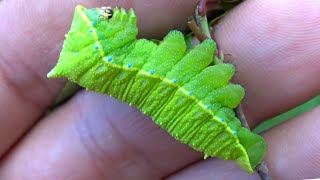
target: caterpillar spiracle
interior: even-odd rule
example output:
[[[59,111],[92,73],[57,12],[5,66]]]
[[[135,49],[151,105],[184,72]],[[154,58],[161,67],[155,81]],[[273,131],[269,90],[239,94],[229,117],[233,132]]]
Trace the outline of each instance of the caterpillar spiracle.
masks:
[[[182,33],[174,30],[168,33],[160,44],[144,39],[136,39],[138,29],[136,25],[137,18],[132,8],[128,11],[116,8],[112,9],[99,8],[87,9],[80,5],[76,7],[71,28],[67,35],[57,64],[48,74],[48,78],[59,78],[64,77],[92,91],[109,95],[120,100],[137,107],[144,113],[151,117],[155,123],[169,132],[175,139],[190,146],[195,150],[203,152],[205,157],[216,157],[226,160],[232,160],[245,171],[252,173],[254,169],[262,160],[266,147],[264,139],[260,136],[242,127],[233,110],[240,102],[244,95],[244,89],[239,85],[228,83],[235,72],[234,65],[225,63],[212,65],[213,61],[213,54],[216,48],[215,41],[208,39],[190,50],[187,50],[185,39]]]

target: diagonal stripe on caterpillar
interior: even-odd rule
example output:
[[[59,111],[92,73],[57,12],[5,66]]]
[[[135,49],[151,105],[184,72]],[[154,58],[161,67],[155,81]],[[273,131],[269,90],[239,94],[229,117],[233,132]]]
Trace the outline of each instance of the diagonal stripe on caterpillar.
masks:
[[[186,44],[182,33],[178,31],[171,31],[160,44],[144,39],[136,39],[138,31],[136,24],[137,18],[132,9],[127,12],[123,9],[107,9],[111,14],[101,14],[101,8],[87,9],[81,6],[76,6],[72,27],[67,35],[56,67],[48,73],[48,78],[56,78],[65,77],[89,90],[109,95],[135,106],[153,119],[156,124],[165,129],[174,137],[181,142],[189,145],[196,150],[204,152],[205,157],[218,157],[225,160],[234,160],[241,168],[250,173],[262,160],[266,146],[264,139],[242,127],[240,122],[236,117],[233,110],[240,102],[244,95],[244,89],[239,85],[228,83],[234,73],[234,66],[230,64],[222,64],[210,65],[213,61],[213,56],[216,46],[214,40],[207,40],[187,52]]]

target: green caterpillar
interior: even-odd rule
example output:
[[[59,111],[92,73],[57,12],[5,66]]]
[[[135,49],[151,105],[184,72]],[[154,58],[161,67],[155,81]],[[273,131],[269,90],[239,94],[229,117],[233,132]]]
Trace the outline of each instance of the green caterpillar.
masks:
[[[65,77],[89,90],[109,95],[135,106],[153,119],[156,124],[165,129],[174,137],[181,142],[189,145],[196,150],[204,152],[205,157],[218,157],[225,160],[234,160],[236,164],[249,173],[261,162],[266,148],[264,139],[244,128],[236,117],[233,110],[240,102],[244,95],[244,90],[241,86],[228,83],[235,71],[232,64],[222,64],[210,65],[213,61],[213,54],[216,48],[215,42],[209,39],[192,49],[187,50],[183,34],[178,31],[171,31],[159,45],[146,39],[136,39],[138,31],[136,24],[137,18],[132,9],[127,12],[123,9],[113,8],[113,14],[105,14],[105,8],[87,9],[81,6],[76,6],[74,19],[69,32],[66,37],[57,66],[48,73],[48,78],[56,78]]]

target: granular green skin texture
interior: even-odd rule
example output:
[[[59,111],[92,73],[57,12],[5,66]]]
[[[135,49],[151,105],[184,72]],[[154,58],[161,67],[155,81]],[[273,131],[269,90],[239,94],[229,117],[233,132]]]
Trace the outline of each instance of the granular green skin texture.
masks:
[[[205,157],[216,157],[226,160],[233,160],[244,170],[250,173],[262,160],[266,146],[264,139],[260,136],[251,132],[243,127],[235,115],[233,110],[240,102],[244,95],[244,89],[239,85],[229,83],[235,71],[232,64],[220,64],[209,66],[213,61],[213,56],[216,46],[214,40],[207,40],[187,52],[186,45],[183,34],[178,31],[171,31],[159,45],[144,39],[136,39],[138,31],[136,24],[137,19],[132,9],[127,12],[123,9],[114,8],[112,18],[108,19],[101,18],[99,8],[88,10],[81,6],[76,6],[74,19],[70,30],[66,37],[59,60],[55,68],[48,73],[48,78],[58,78],[65,77],[89,90],[109,95],[135,106],[153,119],[156,124],[165,129],[175,138],[181,142],[187,144],[196,150],[204,152]]]

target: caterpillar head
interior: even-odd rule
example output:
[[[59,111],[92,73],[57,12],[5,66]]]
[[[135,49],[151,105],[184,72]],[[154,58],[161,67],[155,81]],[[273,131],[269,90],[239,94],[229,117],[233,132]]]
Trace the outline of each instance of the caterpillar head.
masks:
[[[72,67],[63,71],[57,71],[61,68],[54,68],[48,75],[48,77],[61,77],[73,71],[73,68],[81,66],[85,63],[93,63],[100,60],[103,57],[107,56],[112,52],[123,47],[136,39],[138,32],[136,24],[137,18],[133,10],[131,8],[128,12],[124,9],[106,7],[87,9],[80,5],[75,8],[74,18],[70,30],[66,36],[57,66]],[[84,73],[82,72],[73,72],[76,73]]]

